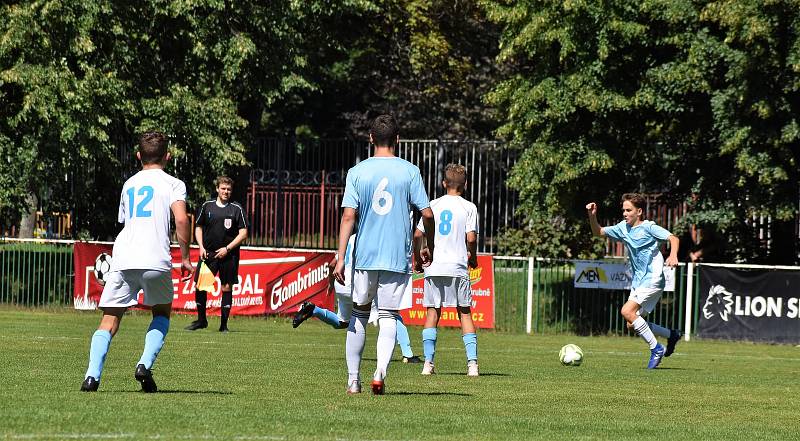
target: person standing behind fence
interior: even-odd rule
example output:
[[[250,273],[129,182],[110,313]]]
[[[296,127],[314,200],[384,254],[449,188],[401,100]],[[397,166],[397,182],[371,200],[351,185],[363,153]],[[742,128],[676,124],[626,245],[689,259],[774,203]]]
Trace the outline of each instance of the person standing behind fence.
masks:
[[[181,276],[192,273],[193,269],[189,257],[190,226],[186,210],[186,188],[183,182],[165,173],[163,169],[169,158],[166,136],[157,132],[147,132],[140,137],[137,158],[142,162],[142,170],[126,181],[122,188],[118,219],[124,226],[114,243],[111,268],[98,305],[103,312],[100,325],[91,340],[89,363],[80,391],[91,392],[98,390],[105,359],[113,336],[117,333],[123,315],[127,308],[136,305],[139,290],[144,290],[144,304],[151,307],[153,319],[145,336],[144,351],[135,369],[134,378],[140,382],[143,392],[157,392],[151,369],[163,345],[169,326],[173,295],[172,264],[170,249],[170,212],[175,216],[176,231],[181,253]]]
[[[663,272],[664,259],[659,249],[661,242],[670,241],[670,254],[666,261],[666,266],[675,267],[678,263],[679,238],[653,222],[643,219],[642,212],[645,202],[643,195],[632,193],[627,193],[622,196],[622,208],[624,220],[613,226],[600,227],[597,218],[597,205],[593,201],[586,205],[587,213],[592,231],[595,236],[607,236],[613,240],[623,242],[627,249],[632,275],[630,296],[620,311],[627,322],[627,327],[635,330],[649,346],[651,353],[647,368],[654,369],[661,363],[663,357],[669,357],[674,351],[675,347],[681,336],[680,331],[668,329],[654,323],[645,321],[645,317],[654,309],[661,297],[665,284]],[[668,339],[666,348],[657,342],[655,334]]]
[[[430,266],[424,269],[425,276],[423,306],[427,308],[425,327],[422,333],[424,354],[425,358],[422,375],[431,375],[435,373],[434,359],[437,336],[437,329],[442,307],[456,307],[459,314],[467,362],[467,375],[476,378],[479,374],[477,359],[477,336],[471,313],[472,296],[468,268],[477,268],[477,209],[475,205],[461,197],[466,185],[466,168],[458,164],[448,164],[445,170],[445,178],[442,183],[445,195],[430,202],[436,226],[436,255]],[[421,271],[419,251],[426,227],[420,222],[415,233],[415,271]]]
[[[411,243],[411,206],[420,211],[427,231],[429,248],[422,250],[421,255],[426,266],[430,263],[434,248],[434,227],[433,216],[418,167],[393,155],[399,139],[399,131],[395,119],[389,115],[381,115],[373,121],[370,131],[370,142],[375,145],[374,156],[359,163],[348,171],[342,205],[343,211],[339,232],[338,255],[345,256],[348,241],[358,218],[358,232],[355,242],[355,259],[352,279],[354,307],[346,335],[346,356],[348,371],[348,394],[361,393],[360,364],[366,337],[366,326],[373,300],[377,300],[379,331],[377,342],[377,368],[373,376],[372,393],[379,395],[384,393],[384,382],[396,340],[396,327],[398,312],[406,286],[409,282]],[[338,259],[333,275],[339,283],[344,284],[345,259]]]
[[[247,227],[242,207],[237,203],[230,201],[234,181],[226,176],[221,176],[216,179],[217,198],[204,203],[198,212],[196,220],[195,234],[199,247],[201,263],[206,265],[214,274],[219,276],[222,291],[220,332],[228,332],[227,324],[232,305],[232,286],[238,284],[239,248],[241,244],[247,237]],[[207,292],[197,288],[195,298],[198,318],[185,328],[193,331],[198,329],[207,328],[208,324],[206,313],[207,299]],[[198,282],[200,271],[196,272],[194,283]]]

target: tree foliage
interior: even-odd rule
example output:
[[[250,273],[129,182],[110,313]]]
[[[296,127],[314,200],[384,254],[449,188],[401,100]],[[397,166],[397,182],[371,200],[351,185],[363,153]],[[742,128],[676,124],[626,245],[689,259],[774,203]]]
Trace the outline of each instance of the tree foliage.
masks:
[[[500,61],[511,66],[512,73],[497,83],[488,100],[500,108],[505,120],[498,132],[522,152],[508,183],[521,192],[521,211],[531,223],[547,223],[557,215],[585,226],[570,237],[566,249],[583,250],[579,237],[588,234],[583,206],[592,199],[603,203],[605,217],[616,217],[619,193],[630,191],[659,192],[674,200],[689,200],[693,209],[688,221],[721,231],[728,239],[727,256],[738,260],[758,256],[753,230],[746,220],[763,215],[773,219],[773,233],[782,237],[773,243],[772,260],[796,260],[795,240],[783,240],[781,223],[794,220],[798,212],[798,156],[800,152],[800,2],[789,0],[760,1],[754,0],[699,1],[682,0],[606,1],[487,1],[482,2],[490,19],[502,27]],[[548,248],[548,233],[537,236],[530,246],[532,251]]]

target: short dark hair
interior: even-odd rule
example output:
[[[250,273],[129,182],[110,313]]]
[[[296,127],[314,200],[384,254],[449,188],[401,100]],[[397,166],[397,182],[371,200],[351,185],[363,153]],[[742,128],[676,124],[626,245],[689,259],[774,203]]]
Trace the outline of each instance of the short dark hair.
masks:
[[[644,210],[646,203],[646,199],[643,194],[635,193],[626,193],[622,195],[621,202],[629,201],[636,208]]]
[[[466,169],[463,165],[454,163],[449,163],[445,168],[445,174],[444,179],[447,184],[448,188],[456,188],[460,191],[463,191],[465,186],[466,180]]]
[[[399,133],[397,122],[392,115],[385,114],[377,117],[373,122],[370,128],[370,133],[375,146],[380,147],[395,147]]]
[[[162,133],[155,131],[149,131],[140,135],[139,140],[139,151],[142,164],[155,164],[161,161],[167,153],[167,137]]]
[[[234,184],[235,183],[233,179],[227,176],[219,176],[216,180],[216,187],[218,187],[222,184],[226,184],[231,186],[232,188]]]

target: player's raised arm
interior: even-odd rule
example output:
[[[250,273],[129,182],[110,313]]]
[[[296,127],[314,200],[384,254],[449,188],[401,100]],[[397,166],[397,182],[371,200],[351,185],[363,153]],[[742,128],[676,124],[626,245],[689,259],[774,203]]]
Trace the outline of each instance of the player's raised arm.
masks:
[[[348,207],[344,207],[340,225],[338,251],[337,252],[338,256],[343,256],[346,254],[348,241],[352,233],[356,217],[356,212],[354,208]],[[342,258],[337,260],[335,268],[333,272],[334,277],[340,284],[345,285],[345,280],[344,275],[345,259]]]
[[[605,234],[604,230],[599,224],[596,217],[597,211],[597,204],[593,202],[589,202],[586,206],[587,213],[592,231],[593,235],[598,236],[604,236]]]
[[[188,280],[194,270],[189,257],[190,232],[191,228],[188,216],[186,210],[186,203],[182,200],[177,200],[170,205],[175,220],[176,228],[176,235],[180,247],[182,263],[181,264],[181,275],[183,280]]]

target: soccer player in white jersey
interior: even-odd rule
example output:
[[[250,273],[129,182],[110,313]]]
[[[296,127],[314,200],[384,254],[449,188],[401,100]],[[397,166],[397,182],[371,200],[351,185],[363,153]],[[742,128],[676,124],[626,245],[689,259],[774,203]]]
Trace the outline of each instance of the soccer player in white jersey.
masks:
[[[467,362],[467,375],[475,377],[479,375],[477,359],[477,336],[471,313],[472,296],[468,268],[477,268],[477,209],[475,205],[461,197],[466,185],[466,170],[464,166],[456,164],[448,164],[445,170],[445,178],[442,182],[446,195],[432,201],[430,205],[434,215],[436,234],[435,243],[436,255],[431,265],[424,269],[425,275],[423,304],[427,309],[426,322],[422,335],[425,360],[422,375],[430,375],[435,373],[434,362],[438,323],[442,307],[456,307],[459,315]],[[421,247],[420,243],[426,230],[425,226],[420,222],[415,233],[415,259]],[[423,269],[417,265],[416,271]]]
[[[332,284],[337,304],[337,312],[322,308],[309,301],[303,303],[293,318],[292,323],[293,328],[297,328],[307,319],[315,317],[335,329],[348,329],[353,307],[351,280],[352,276],[353,254],[355,235],[353,233],[348,241],[345,259],[344,285],[332,279]],[[404,363],[422,363],[421,359],[413,353],[407,328],[403,322],[401,316],[397,316],[397,343],[401,349]],[[407,309],[411,304],[411,283],[408,283],[404,297],[408,302],[408,306],[402,304],[401,309]],[[369,323],[377,321],[377,310],[373,307],[370,313]],[[338,253],[329,264],[332,276],[338,259]]]
[[[587,213],[592,231],[595,236],[605,236],[625,244],[632,273],[631,290],[629,298],[621,309],[621,314],[627,322],[627,326],[635,331],[649,346],[651,353],[647,368],[654,369],[661,363],[663,357],[671,355],[682,334],[677,330],[671,330],[651,322],[647,322],[645,318],[655,307],[661,297],[665,284],[662,265],[673,267],[678,264],[679,239],[668,231],[651,221],[644,220],[642,215],[645,199],[641,194],[627,193],[622,196],[622,212],[624,220],[613,226],[601,227],[597,220],[597,205],[593,201],[586,205]],[[670,253],[665,262],[659,248],[663,241],[669,241]],[[656,335],[669,339],[666,348],[657,342]]]
[[[360,364],[366,337],[366,327],[372,302],[375,300],[379,315],[379,332],[377,342],[377,366],[371,386],[373,394],[384,394],[384,382],[396,340],[396,327],[398,312],[411,270],[410,260],[412,239],[410,214],[412,206],[420,211],[428,232],[429,246],[420,253],[426,266],[430,264],[434,249],[433,216],[418,167],[393,155],[399,139],[397,123],[391,115],[381,115],[373,121],[370,132],[370,142],[375,145],[374,156],[357,164],[348,171],[342,205],[343,213],[340,226],[338,254],[343,257],[357,218],[358,232],[355,241],[355,258],[352,282],[353,309],[346,337],[346,356],[348,371],[348,393],[361,393]],[[338,259],[333,275],[339,283],[344,283],[345,259]]]
[[[190,224],[186,211],[186,188],[183,182],[162,171],[169,158],[166,136],[157,132],[147,132],[140,136],[137,158],[141,161],[142,170],[126,181],[122,188],[118,219],[124,226],[114,242],[111,269],[99,303],[103,314],[100,325],[91,340],[88,368],[80,390],[90,392],[98,390],[105,359],[113,336],[117,333],[123,315],[128,308],[137,304],[137,296],[140,289],[144,291],[144,305],[151,306],[152,320],[145,336],[144,350],[133,375],[145,392],[157,392],[157,387],[151,370],[168,330],[173,297],[172,262],[170,251],[170,213],[174,215],[178,240],[181,252],[181,277],[192,273],[193,269],[189,257]]]

